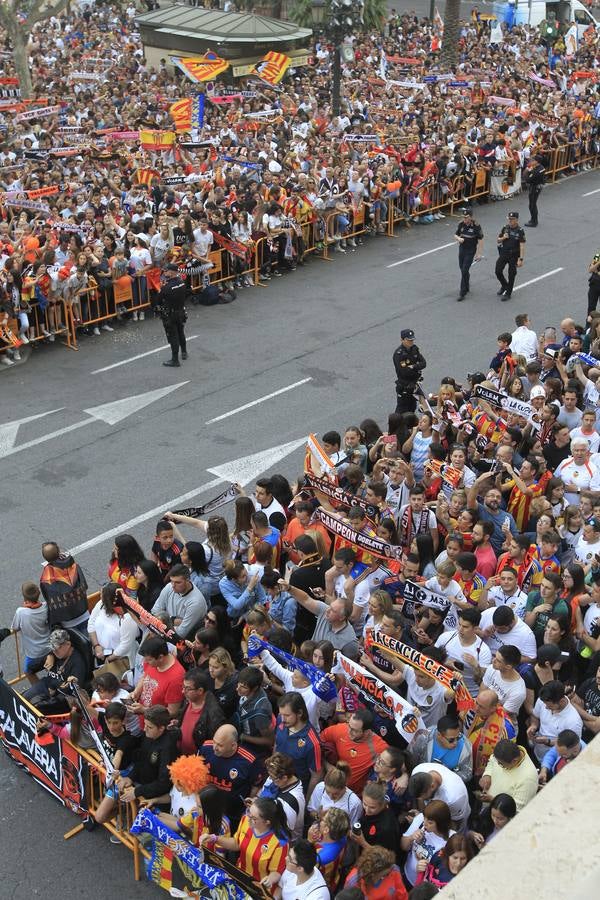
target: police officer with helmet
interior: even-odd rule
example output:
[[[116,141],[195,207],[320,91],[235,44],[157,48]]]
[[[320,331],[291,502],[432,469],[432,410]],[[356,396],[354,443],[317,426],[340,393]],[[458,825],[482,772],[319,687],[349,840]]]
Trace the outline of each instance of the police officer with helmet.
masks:
[[[159,295],[159,309],[167,339],[171,347],[172,356],[171,360],[164,361],[163,365],[169,367],[179,367],[179,348],[183,360],[187,359],[187,352],[184,328],[187,317],[185,309],[186,285],[180,275],[178,267],[174,264],[168,264],[165,270],[165,279]]]
[[[421,372],[426,366],[426,362],[415,343],[415,335],[413,329],[403,329],[401,333],[401,343],[392,356],[397,378],[396,383],[397,404],[395,413],[412,412],[416,411],[417,401],[414,395],[417,385],[422,377]]]
[[[459,294],[456,301],[461,302],[470,290],[470,268],[474,260],[480,260],[483,244],[483,232],[481,226],[474,220],[470,206],[461,210],[463,220],[458,225],[454,236],[459,245],[459,267],[461,274],[461,282]]]
[[[497,293],[503,301],[510,299],[516,275],[517,269],[523,265],[526,239],[524,231],[519,225],[519,212],[510,212],[507,217],[508,223],[501,230],[497,240],[499,255],[495,268],[495,274],[501,286]],[[504,275],[504,270],[508,265],[508,279]]]

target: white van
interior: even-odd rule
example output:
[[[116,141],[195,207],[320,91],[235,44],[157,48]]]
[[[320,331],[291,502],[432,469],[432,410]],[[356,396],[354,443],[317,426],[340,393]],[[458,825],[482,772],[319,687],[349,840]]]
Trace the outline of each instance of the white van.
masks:
[[[527,24],[534,26],[547,19],[549,13],[553,13],[557,22],[576,23],[580,40],[591,24],[596,30],[600,30],[600,23],[588,9],[578,0],[551,0],[547,3],[542,0],[529,0],[529,2],[518,3],[515,10],[515,24]],[[493,12],[501,23],[505,21],[508,3],[504,2],[494,2],[493,7]]]

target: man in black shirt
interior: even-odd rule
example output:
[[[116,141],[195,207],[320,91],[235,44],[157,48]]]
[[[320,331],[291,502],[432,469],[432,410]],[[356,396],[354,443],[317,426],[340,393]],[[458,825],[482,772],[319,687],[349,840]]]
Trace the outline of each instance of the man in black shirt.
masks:
[[[171,360],[164,361],[163,365],[169,367],[179,367],[179,349],[181,348],[182,360],[187,359],[187,352],[184,325],[186,320],[185,303],[186,290],[185,283],[179,274],[178,267],[172,263],[166,266],[166,279],[160,292],[159,299],[159,307],[167,339],[171,347],[172,355]]]
[[[163,797],[170,793],[172,782],[168,767],[179,755],[177,748],[177,734],[166,730],[172,717],[167,707],[157,705],[147,708],[144,712],[144,736],[133,754],[134,762],[130,776],[117,780],[121,798],[126,802],[139,798],[149,799]],[[165,809],[170,805],[165,803]]]
[[[525,247],[525,235],[523,229],[518,225],[519,212],[509,212],[508,217],[508,224],[502,228],[497,240],[499,255],[495,269],[496,276],[501,286],[497,294],[504,302],[511,297],[517,269],[523,266]],[[504,276],[504,270],[508,265],[508,280]]]
[[[473,218],[472,211],[468,206],[462,210],[463,220],[458,225],[455,234],[455,238],[459,244],[459,267],[461,274],[461,282],[459,294],[457,301],[462,301],[470,288],[470,280],[469,271],[473,261],[481,258],[483,242],[483,233],[481,227]]]
[[[80,686],[85,686],[88,679],[88,665],[83,656],[73,644],[69,633],[63,629],[56,629],[51,634],[49,640],[51,650],[47,657],[44,665],[45,677],[40,678],[36,684],[24,692],[24,696],[33,703],[43,709],[44,713],[58,714],[67,711],[69,707],[63,695],[59,692],[59,688],[71,677],[75,678]]]
[[[323,599],[325,588],[325,574],[331,566],[330,560],[321,556],[313,539],[307,535],[299,535],[294,542],[294,547],[299,558],[299,566],[292,571],[290,578],[290,585],[306,592],[314,599]],[[299,646],[303,641],[311,638],[316,624],[316,618],[314,614],[302,606],[297,605],[296,624],[294,632],[294,641]]]

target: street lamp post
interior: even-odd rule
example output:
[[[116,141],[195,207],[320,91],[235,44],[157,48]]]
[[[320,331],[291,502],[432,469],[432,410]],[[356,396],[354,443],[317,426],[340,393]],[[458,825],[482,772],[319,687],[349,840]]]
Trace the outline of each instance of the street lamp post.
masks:
[[[341,52],[344,39],[358,30],[363,23],[364,5],[364,0],[329,0],[329,20],[327,24],[328,37],[333,41],[334,49],[332,72],[332,105],[334,117],[339,115],[341,106]]]

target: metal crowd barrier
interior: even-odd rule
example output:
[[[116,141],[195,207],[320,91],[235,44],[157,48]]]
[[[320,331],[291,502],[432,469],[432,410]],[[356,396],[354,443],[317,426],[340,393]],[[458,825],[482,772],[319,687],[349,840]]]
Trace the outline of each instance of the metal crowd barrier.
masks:
[[[33,344],[47,339],[50,333],[65,346],[73,350],[77,349],[74,339],[75,329],[71,304],[62,298],[53,305],[54,315],[58,322],[52,323],[48,305],[43,309],[39,306],[39,301],[35,300],[28,301],[28,308],[26,313],[29,321],[29,326],[27,334],[29,343]],[[0,354],[11,347],[2,342],[0,346]],[[13,329],[16,337],[18,329]]]

